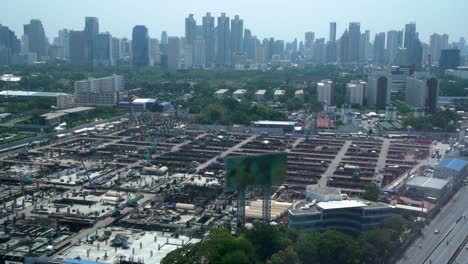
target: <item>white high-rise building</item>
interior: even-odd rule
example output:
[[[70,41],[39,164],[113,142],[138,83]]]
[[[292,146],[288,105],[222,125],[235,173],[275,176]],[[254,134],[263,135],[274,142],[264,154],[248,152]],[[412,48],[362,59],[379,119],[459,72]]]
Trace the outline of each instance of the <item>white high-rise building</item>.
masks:
[[[434,77],[425,72],[416,72],[413,76],[407,77],[406,92],[405,97],[407,104],[413,107],[420,108],[426,108],[430,112],[435,112],[437,109],[437,102],[438,98],[439,84],[438,79]]]
[[[322,103],[325,104],[330,105],[334,103],[333,97],[334,95],[333,86],[333,82],[330,80],[321,80],[323,81],[317,83],[317,101]]]
[[[80,105],[113,105],[117,104],[120,98],[125,91],[124,78],[121,76],[116,75],[112,75],[112,76],[95,79],[91,78],[84,80],[79,81],[75,81],[74,86],[74,100],[75,104]]]
[[[160,55],[159,44],[159,40],[155,38],[151,38],[150,40],[149,38],[149,44],[150,62],[151,67],[160,63]]]
[[[358,105],[364,105],[364,101],[365,91],[367,84],[366,82],[353,80],[351,83],[348,83],[346,89],[346,97],[347,101],[349,104]]]
[[[368,78],[368,84],[366,90],[366,95],[367,105],[382,110],[391,102],[391,78],[387,71],[374,71]]]

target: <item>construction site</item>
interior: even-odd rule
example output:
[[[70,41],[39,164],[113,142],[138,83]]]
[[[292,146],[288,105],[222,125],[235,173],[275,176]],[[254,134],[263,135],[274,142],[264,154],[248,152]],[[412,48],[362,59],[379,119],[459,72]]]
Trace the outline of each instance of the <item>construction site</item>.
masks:
[[[60,259],[76,258],[105,263],[158,263],[169,252],[185,244],[199,241],[209,228],[235,226],[237,193],[224,191],[224,159],[230,157],[282,152],[287,153],[287,176],[284,184],[271,187],[271,221],[281,224],[287,224],[287,212],[294,202],[304,198],[307,185],[339,188],[341,192],[350,196],[358,196],[373,182],[392,195],[400,193],[412,173],[424,167],[430,160],[436,146],[429,140],[374,138],[358,138],[318,135],[255,133],[248,131],[238,131],[192,128],[188,122],[156,115],[135,120],[125,118],[60,135],[39,144],[29,144],[12,152],[2,154],[0,173],[1,188],[0,203],[0,260],[23,263],[26,258],[37,257]],[[245,216],[247,224],[262,219],[262,190],[252,186],[246,190]]]

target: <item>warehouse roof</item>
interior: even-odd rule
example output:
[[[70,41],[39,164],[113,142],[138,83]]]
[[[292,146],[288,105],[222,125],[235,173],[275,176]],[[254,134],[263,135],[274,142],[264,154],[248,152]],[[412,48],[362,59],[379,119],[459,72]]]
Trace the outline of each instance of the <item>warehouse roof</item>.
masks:
[[[288,121],[276,121],[260,120],[262,121],[258,121],[254,122],[254,125],[258,125],[269,126],[269,125],[274,126],[295,126],[296,124],[296,122]]]
[[[443,189],[449,182],[449,180],[437,178],[420,176],[416,176],[409,180],[407,183],[408,186],[419,187],[423,187],[433,189]]]
[[[51,92],[47,92],[29,91],[18,91],[10,90],[0,91],[0,96],[18,96],[45,97],[56,97],[60,95],[66,95],[66,93]]]
[[[458,159],[448,159],[441,161],[436,167],[436,169],[441,169],[445,168],[457,171],[458,172],[464,170],[468,163],[467,161]]]

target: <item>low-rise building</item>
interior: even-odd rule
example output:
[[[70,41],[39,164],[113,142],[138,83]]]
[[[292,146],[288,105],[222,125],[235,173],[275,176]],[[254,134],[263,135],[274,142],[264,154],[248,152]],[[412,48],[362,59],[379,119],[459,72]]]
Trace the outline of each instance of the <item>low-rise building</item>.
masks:
[[[240,99],[246,94],[247,90],[243,89],[240,89],[236,90],[233,94],[233,98],[236,99]]]
[[[427,197],[432,197],[437,199],[443,196],[447,190],[449,185],[449,180],[445,179],[421,176],[417,176],[412,178],[405,184],[408,189],[407,193],[412,197],[419,199],[423,199]]]
[[[340,191],[335,188],[315,188],[307,186],[306,191],[307,200],[296,202],[288,212],[288,222],[289,227],[306,230],[317,231],[336,230],[355,235],[375,229],[383,226],[383,221],[392,215],[393,209],[386,204],[354,199],[350,199],[345,195],[341,195]]]
[[[265,99],[266,90],[257,90],[255,93],[255,99],[257,102],[264,101]]]
[[[304,101],[304,90],[302,89],[298,90],[296,90],[294,95],[295,99],[302,101]]]
[[[277,101],[284,97],[285,95],[285,90],[276,90],[274,93],[274,100]]]
[[[459,177],[465,177],[467,173],[468,161],[460,159],[445,159],[440,162],[435,168],[434,173],[434,177],[436,177],[446,179],[450,177],[458,178]]]
[[[229,89],[221,89],[217,90],[214,94],[214,97],[217,99],[221,100],[225,98],[229,92]]]

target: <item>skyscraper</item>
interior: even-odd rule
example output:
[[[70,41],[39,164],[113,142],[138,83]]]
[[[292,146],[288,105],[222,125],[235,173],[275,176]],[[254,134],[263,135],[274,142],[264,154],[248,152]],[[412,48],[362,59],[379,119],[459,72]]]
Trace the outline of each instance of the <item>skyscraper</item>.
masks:
[[[189,14],[189,18],[188,16],[185,20],[185,38],[186,44],[193,45],[194,42],[196,38],[196,22],[193,14]]]
[[[431,64],[435,64],[439,62],[439,60],[442,48],[442,36],[438,34],[435,33],[430,36],[430,41],[429,54],[431,57]]]
[[[212,17],[210,13],[206,13],[206,17],[205,15],[202,20],[203,34],[203,38],[205,39],[206,53],[206,66],[210,68],[213,64],[215,59],[215,35],[214,37],[215,31],[214,26],[215,22],[214,21],[214,17]]]
[[[230,65],[230,57],[231,52],[230,41],[230,23],[229,25],[230,18],[226,16],[223,12],[219,18],[218,16],[217,31],[217,35],[218,39],[217,40],[218,45],[217,46],[217,61],[216,59],[217,64],[221,66],[225,66]]]
[[[196,39],[194,45],[194,55],[193,66],[199,68],[204,68],[206,64],[206,42],[204,38],[200,37]]]
[[[329,41],[331,42],[335,42],[336,40],[336,22],[330,22],[330,26]]]
[[[119,38],[113,37],[112,40],[112,62],[113,60],[114,64],[118,64],[120,59],[122,58],[121,51],[122,50],[121,45],[121,41]]]
[[[20,40],[16,37],[15,33],[7,27],[0,24],[0,65],[6,65],[11,64],[13,55],[19,53],[21,48],[21,44]]]
[[[151,38],[149,41],[149,45],[150,61],[150,65],[152,66],[156,65],[160,63],[160,55],[159,44],[159,40],[155,38]]]
[[[407,61],[410,65],[419,66],[422,64],[423,48],[418,36],[418,33],[416,31],[416,24],[414,23],[410,23],[405,25],[405,33],[404,46],[407,50]]]
[[[168,44],[168,36],[166,31],[162,31],[161,36],[161,44],[163,45]]]
[[[40,60],[42,56],[47,56],[47,48],[48,44],[46,38],[44,29],[42,24],[40,20],[36,19],[32,19],[29,24],[24,25],[24,33],[27,38],[28,46],[27,48],[29,52],[33,52],[37,54],[38,59]]]
[[[93,37],[93,48],[92,46],[93,54],[93,66],[96,67],[101,67],[110,66],[114,65],[112,58],[112,38],[111,34],[107,33],[100,33],[94,36]]]
[[[395,64],[396,62],[396,55],[398,51],[398,49],[402,47],[402,31],[392,30],[387,32],[387,63],[391,64]]]
[[[132,49],[133,61],[133,65],[139,67],[144,67],[149,66],[149,42],[148,31],[145,25],[137,25],[133,27],[132,38]]]
[[[315,33],[313,32],[305,32],[305,48],[307,49],[311,49],[313,45],[315,38]]]
[[[99,32],[99,25],[98,18],[96,17],[86,17],[85,20],[84,38],[85,38],[84,48],[85,50],[85,60],[88,65],[93,65],[94,59],[94,49],[93,51],[95,37]]]
[[[168,40],[168,50],[167,54],[168,66],[169,69],[179,69],[180,67],[180,52],[181,46],[180,39],[177,37],[169,37]]]
[[[340,59],[339,61],[343,63],[349,63],[350,61],[350,54],[349,56],[350,48],[350,40],[348,30],[345,30],[345,31],[340,39],[340,44],[339,42],[340,50]]]
[[[70,38],[70,63],[73,65],[77,66],[84,65],[85,61],[84,38],[84,32],[82,31],[76,31],[72,30],[69,32]]]
[[[19,39],[17,37],[14,32],[7,27],[0,24],[0,46],[3,46],[11,50],[12,54],[15,54],[20,52],[21,47],[21,43]]]
[[[59,46],[63,47],[64,55],[65,58],[69,58],[70,50],[70,41],[69,30],[67,29],[63,29],[58,31],[58,35],[55,39],[54,37],[54,44]]]
[[[431,76],[424,72],[416,72],[413,76],[407,77],[406,84],[405,99],[407,104],[413,107],[425,108],[432,113],[436,112],[437,108],[437,104],[439,85],[437,78]]]
[[[359,61],[359,50],[361,34],[360,27],[360,23],[352,22],[349,25],[349,61],[351,62],[355,62]]]
[[[238,56],[243,50],[243,32],[244,34],[243,25],[243,20],[238,18],[240,17],[237,14],[233,20],[231,20],[231,45],[232,57]]]
[[[391,81],[386,71],[375,71],[369,76],[368,81],[368,85],[366,91],[367,104],[370,106],[380,110],[384,109],[391,101]]]
[[[386,37],[384,32],[382,32],[377,34],[376,33],[374,44],[374,62],[381,65],[385,63],[385,37]]]
[[[409,48],[411,44],[412,44],[417,37],[416,28],[416,24],[414,23],[408,23],[410,24],[406,24],[405,27],[404,48],[410,49]]]

